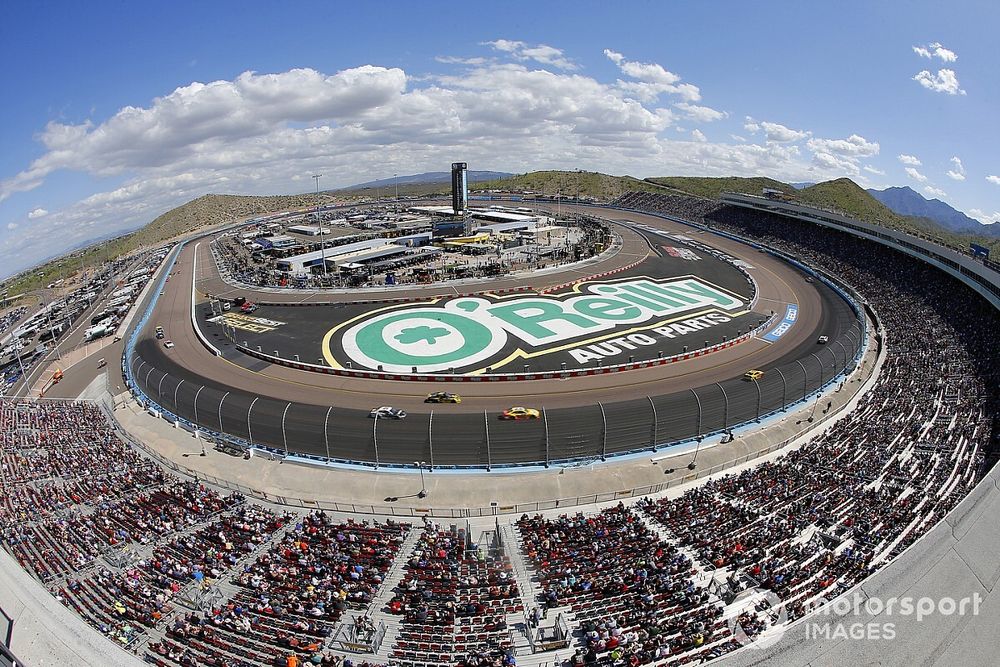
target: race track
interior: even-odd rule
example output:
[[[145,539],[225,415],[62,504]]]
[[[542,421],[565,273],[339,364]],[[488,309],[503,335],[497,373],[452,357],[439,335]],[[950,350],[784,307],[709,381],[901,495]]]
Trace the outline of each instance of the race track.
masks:
[[[699,358],[653,368],[579,378],[452,385],[424,382],[392,382],[321,375],[273,365],[239,354],[217,329],[209,335],[224,355],[216,358],[197,339],[190,323],[193,258],[197,252],[198,285],[218,279],[205,240],[185,247],[144,331],[140,332],[132,363],[133,375],[145,394],[168,410],[211,431],[223,432],[282,451],[336,460],[383,465],[410,465],[419,459],[437,466],[498,466],[586,459],[651,448],[725,429],[794,402],[835,376],[851,360],[861,341],[860,324],[852,310],[836,293],[818,282],[807,283],[803,274],[786,263],[727,238],[693,232],[691,228],[651,216],[590,208],[589,212],[694,237],[698,241],[745,260],[758,287],[757,310],[784,313],[789,302],[798,305],[798,321],[774,344],[756,339]],[[500,422],[499,412],[515,403],[540,409],[544,417],[536,421]],[[461,391],[464,401],[459,405],[428,405],[421,402],[429,390]],[[403,421],[367,419],[368,410],[378,405],[394,405],[410,413]],[[176,346],[168,351],[152,335],[154,326],[162,323]],[[740,378],[748,367],[766,371],[758,384]],[[816,345],[820,334],[830,337],[828,345]]]

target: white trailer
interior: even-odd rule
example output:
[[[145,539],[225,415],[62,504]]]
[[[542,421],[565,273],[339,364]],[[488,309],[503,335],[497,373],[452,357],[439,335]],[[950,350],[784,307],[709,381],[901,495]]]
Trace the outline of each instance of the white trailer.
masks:
[[[85,330],[84,338],[87,343],[105,336],[110,332],[111,326],[105,322],[99,324]]]

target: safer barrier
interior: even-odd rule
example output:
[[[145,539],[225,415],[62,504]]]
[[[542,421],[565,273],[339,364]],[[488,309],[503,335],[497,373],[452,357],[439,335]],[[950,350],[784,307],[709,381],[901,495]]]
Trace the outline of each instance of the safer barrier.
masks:
[[[114,417],[114,406],[107,401],[101,404],[121,437],[171,471],[268,502],[299,508],[401,517],[429,517],[454,519],[484,517],[508,514],[518,515],[528,513],[624,500],[655,494],[708,477],[745,464],[787,447],[807,434],[827,427],[828,423],[838,418],[842,412],[822,413],[799,431],[782,441],[708,468],[699,468],[689,473],[666,482],[613,491],[536,501],[527,503],[498,504],[480,507],[442,508],[331,502],[324,502],[266,493],[256,489],[194,470],[168,459],[131,436]],[[877,360],[868,379],[853,400],[854,401],[869,388],[876,377],[880,360]],[[852,403],[848,403],[845,409],[849,409]]]

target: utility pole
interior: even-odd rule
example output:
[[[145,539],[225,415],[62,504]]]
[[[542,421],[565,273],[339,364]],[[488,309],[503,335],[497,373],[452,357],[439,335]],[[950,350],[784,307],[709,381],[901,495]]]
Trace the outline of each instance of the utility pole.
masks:
[[[398,191],[398,174],[394,174],[395,196],[395,201],[397,204],[399,200]]]

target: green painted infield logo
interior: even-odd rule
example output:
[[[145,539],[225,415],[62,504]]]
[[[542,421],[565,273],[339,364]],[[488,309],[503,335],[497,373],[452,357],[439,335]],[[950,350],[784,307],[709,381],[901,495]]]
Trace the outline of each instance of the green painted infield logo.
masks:
[[[479,297],[463,297],[414,306],[399,306],[360,317],[330,331],[324,341],[325,354],[332,365],[340,367],[330,350],[330,341],[341,331],[341,347],[353,366],[399,373],[446,371],[453,368],[465,372],[503,365],[516,356],[536,356],[541,352],[554,351],[570,341],[581,344],[611,330],[637,325],[706,308],[736,311],[746,305],[739,297],[692,276],[680,279],[658,280],[643,278],[616,282],[586,283],[575,293],[556,296],[523,296],[494,301]],[[511,338],[518,349],[511,353]]]

